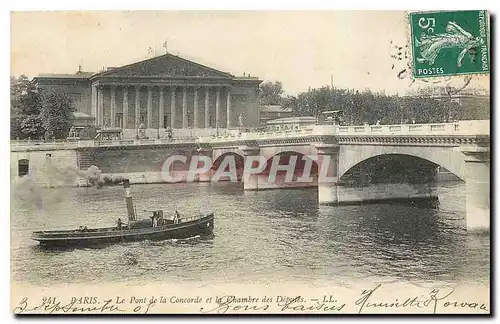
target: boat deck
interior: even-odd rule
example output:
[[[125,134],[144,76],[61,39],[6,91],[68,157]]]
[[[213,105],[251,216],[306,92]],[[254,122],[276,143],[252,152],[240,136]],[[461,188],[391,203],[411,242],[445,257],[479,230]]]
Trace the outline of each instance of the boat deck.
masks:
[[[91,229],[86,228],[71,230],[37,231],[33,232],[32,238],[39,241],[52,240],[63,240],[86,239],[101,238],[122,237],[140,235],[152,235],[163,232],[181,230],[185,228],[189,228],[206,222],[213,218],[213,214],[209,214],[201,217],[182,218],[180,223],[170,223],[154,227],[152,226],[134,228],[130,228],[124,224],[120,230],[116,227],[98,228]]]

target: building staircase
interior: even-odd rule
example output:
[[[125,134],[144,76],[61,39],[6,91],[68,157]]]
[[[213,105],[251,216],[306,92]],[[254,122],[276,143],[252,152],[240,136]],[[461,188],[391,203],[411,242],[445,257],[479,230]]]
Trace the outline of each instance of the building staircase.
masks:
[[[77,163],[79,170],[86,170],[91,166],[96,164],[95,159],[93,153],[86,150],[81,150],[83,151],[77,151]]]

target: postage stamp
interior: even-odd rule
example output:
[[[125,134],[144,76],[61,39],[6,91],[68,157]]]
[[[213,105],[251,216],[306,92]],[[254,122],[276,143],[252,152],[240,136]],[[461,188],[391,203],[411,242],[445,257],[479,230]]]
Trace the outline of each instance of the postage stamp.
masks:
[[[413,59],[413,74],[415,78],[421,78],[467,74],[488,73],[490,69],[489,34],[489,20],[488,12],[484,10],[474,10],[470,11],[455,11],[421,12],[410,13],[411,39]]]

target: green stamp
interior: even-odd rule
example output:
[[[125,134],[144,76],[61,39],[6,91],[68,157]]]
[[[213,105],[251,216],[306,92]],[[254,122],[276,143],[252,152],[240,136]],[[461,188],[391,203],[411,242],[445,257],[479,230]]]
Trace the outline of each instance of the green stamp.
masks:
[[[413,62],[413,74],[415,78],[458,75],[462,74],[489,73],[490,69],[489,38],[489,20],[488,12],[484,10],[472,10],[470,11],[450,11],[410,13],[411,38]]]

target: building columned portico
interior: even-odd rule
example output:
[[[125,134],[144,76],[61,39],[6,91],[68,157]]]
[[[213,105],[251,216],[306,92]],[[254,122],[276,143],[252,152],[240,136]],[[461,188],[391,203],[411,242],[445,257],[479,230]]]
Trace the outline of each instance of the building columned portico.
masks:
[[[163,128],[170,127],[175,129],[180,128],[233,128],[238,126],[238,116],[244,112],[233,112],[231,98],[232,85],[184,85],[180,84],[164,85],[132,84],[108,84],[97,83],[92,85],[92,110],[96,118],[95,124],[99,126],[118,127],[126,129],[135,129],[142,124],[147,128]]]
[[[239,125],[240,115],[245,127],[259,126],[259,109],[258,96],[260,80],[255,77],[237,77],[171,54],[166,54],[118,68],[109,68],[102,72],[93,74],[81,72],[74,75],[42,75],[35,78],[38,85],[45,88],[60,88],[75,98],[77,111],[93,116],[97,127],[113,127],[125,129],[163,129],[168,128],[179,129],[235,128]]]

